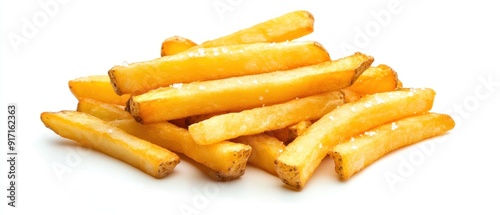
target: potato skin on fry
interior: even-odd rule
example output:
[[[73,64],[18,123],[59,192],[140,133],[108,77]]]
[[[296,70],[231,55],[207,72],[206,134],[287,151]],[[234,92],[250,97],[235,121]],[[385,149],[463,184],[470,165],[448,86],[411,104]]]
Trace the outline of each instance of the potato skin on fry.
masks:
[[[176,165],[180,162],[180,158],[175,154],[163,148],[131,135],[120,129],[111,125],[104,121],[98,118],[85,113],[74,111],[62,111],[58,112],[43,112],[40,117],[44,125],[62,137],[73,140],[93,149],[95,149],[115,158],[131,165],[156,178],[162,178],[172,172]]]
[[[368,131],[360,135],[352,137],[348,140],[335,146],[329,153],[335,162],[335,171],[342,180],[347,180],[354,174],[390,152],[402,147],[419,142],[425,139],[440,135],[452,129],[456,125],[451,117],[445,114],[430,113],[426,113],[421,115],[412,116],[384,124]]]

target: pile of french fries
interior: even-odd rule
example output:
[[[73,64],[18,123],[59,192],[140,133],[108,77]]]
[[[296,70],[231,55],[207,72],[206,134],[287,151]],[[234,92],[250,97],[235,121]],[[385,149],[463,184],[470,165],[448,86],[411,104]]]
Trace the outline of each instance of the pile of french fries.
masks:
[[[302,189],[320,163],[328,156],[335,162],[335,171],[341,180],[345,180],[388,153],[402,147],[445,133],[454,127],[454,120],[448,115],[430,112],[433,105],[435,93],[431,88],[404,88],[395,71],[387,65],[372,65],[374,57],[359,52],[339,59],[331,59],[327,50],[316,41],[303,41],[297,40],[313,32],[314,18],[308,11],[294,11],[222,37],[199,44],[178,36],[168,38],[161,44],[161,57],[147,61],[112,67],[107,74],[77,78],[69,81],[69,88],[78,101],[77,109],[42,113],[40,118],[46,126],[62,137],[70,139],[127,163],[156,178],[163,178],[173,171],[181,159],[178,153],[200,164],[202,170],[215,180],[226,181],[242,177],[248,163],[279,177],[290,189]]]

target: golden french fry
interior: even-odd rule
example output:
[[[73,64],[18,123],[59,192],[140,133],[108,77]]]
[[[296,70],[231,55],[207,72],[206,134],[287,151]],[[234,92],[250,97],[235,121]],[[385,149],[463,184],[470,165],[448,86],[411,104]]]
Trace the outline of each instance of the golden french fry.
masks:
[[[334,91],[298,99],[295,99],[287,102],[274,105],[250,109],[239,112],[218,115],[189,126],[189,131],[195,142],[201,145],[207,145],[242,136],[257,134],[267,131],[283,128],[300,122],[306,120],[315,120],[320,118],[327,113],[344,103],[343,94],[338,91]]]
[[[79,108],[79,110],[104,120],[114,120],[109,123],[135,136],[167,149],[177,153],[181,153],[201,164],[206,166],[212,170],[208,172],[211,177],[218,180],[223,181],[231,180],[239,177],[244,174],[246,163],[251,151],[251,147],[241,144],[226,141],[208,146],[200,146],[194,142],[186,129],[177,126],[168,122],[162,122],[146,125],[142,125],[132,119],[129,113],[124,110],[111,105],[94,101],[88,105],[84,105],[91,108]],[[80,102],[86,103],[86,99]]]
[[[285,150],[278,157],[275,164],[279,177],[284,183],[292,188],[298,189],[302,189],[321,161],[334,146],[342,142],[355,135],[359,134],[376,126],[402,118],[413,115],[426,112],[432,108],[435,92],[431,89],[408,89],[369,95],[355,102],[345,104],[333,110],[314,123],[300,136],[287,146]]]
[[[239,44],[245,44],[263,42],[279,42],[290,41],[301,37],[311,33],[314,29],[314,17],[310,12],[301,10],[302,11],[294,11],[266,21],[257,24],[248,28],[243,29],[228,35],[213,40],[209,40],[199,45],[202,47],[210,47]]]
[[[247,162],[252,150],[251,146],[226,141],[206,146],[199,145],[194,142],[186,129],[180,128],[168,122],[162,122],[143,125],[132,119],[126,120],[116,120],[109,123],[112,125],[118,127],[133,135],[151,142],[172,151],[184,154],[195,161],[204,165],[214,170],[215,178],[222,181],[231,180],[239,177],[244,174]]]
[[[156,178],[161,178],[172,172],[174,168],[180,161],[179,157],[175,154],[163,148],[131,135],[120,129],[109,124],[105,121],[85,113],[74,111],[63,111],[59,112],[42,112],[41,119],[46,126],[62,137],[73,140],[93,149],[95,149],[115,158],[131,165]]]
[[[116,94],[112,86],[108,75],[94,75],[92,76],[82,77],[70,80],[68,84],[71,92],[77,99],[86,98],[90,98],[99,101],[112,104],[121,105],[125,105],[131,95],[125,94],[120,96]]]
[[[124,108],[116,105],[103,102],[87,98],[81,98],[78,103],[77,107],[77,111],[84,112],[97,117],[101,119],[106,121],[110,121],[120,119],[131,119],[133,118],[131,114],[124,110]]]
[[[242,136],[232,140],[233,141],[250,145],[252,148],[252,152],[248,160],[249,163],[274,175],[277,175],[274,164],[274,161],[279,154],[284,150],[286,146],[282,142],[275,138],[271,136],[264,134],[255,134],[257,135]]]
[[[425,139],[440,135],[452,129],[455,124],[453,120],[450,116],[444,114],[430,113],[418,115],[405,118],[392,122],[387,123],[372,129],[358,136],[351,137],[351,139],[337,145],[330,151],[330,156],[335,160],[335,170],[341,179],[347,180],[354,174],[390,152],[407,145],[413,144]]]
[[[397,89],[398,84],[398,80],[397,73],[393,69],[386,65],[382,64],[375,67],[370,67],[364,72],[359,77],[351,86],[346,88],[360,95],[372,94],[375,93],[392,91]]]
[[[211,81],[197,82],[153,90],[143,94],[131,97],[128,104],[128,109],[136,120],[144,124],[187,117],[195,115],[226,112],[236,111],[275,104],[312,95],[341,89],[350,86],[355,79],[373,62],[373,57],[357,53],[350,56],[340,59],[300,68],[263,74],[243,76]]]
[[[189,39],[178,36],[174,36],[166,39],[162,42],[161,51],[161,56],[168,56],[176,54],[184,51],[189,49],[190,48],[197,46],[197,44]]]
[[[198,48],[185,51],[171,56],[167,56],[147,61],[130,64],[126,66],[115,66],[109,70],[108,74],[110,78],[116,93],[120,95],[125,94],[130,94],[137,95],[161,87],[166,87],[178,83],[185,83],[197,81],[204,81],[246,75],[264,73],[280,70],[286,70],[304,66],[315,64],[331,60],[328,53],[318,42],[292,42],[270,43],[259,43],[239,45],[223,46],[208,48]]]
[[[304,132],[312,123],[312,121],[308,120],[306,121],[302,121],[294,125],[286,127],[286,128],[279,129],[263,132],[266,134],[276,138],[277,139],[282,142],[286,145],[293,141],[293,140]]]

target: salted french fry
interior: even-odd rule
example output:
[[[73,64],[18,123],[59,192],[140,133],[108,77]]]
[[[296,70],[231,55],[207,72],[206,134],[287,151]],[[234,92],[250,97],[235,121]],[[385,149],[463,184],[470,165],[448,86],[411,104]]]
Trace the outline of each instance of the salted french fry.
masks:
[[[382,64],[375,67],[370,67],[361,75],[358,78],[351,86],[346,88],[360,95],[372,94],[375,93],[392,91],[397,89],[398,81],[397,73],[390,67],[386,65]]]
[[[270,19],[252,26],[212,40],[206,41],[199,45],[192,41],[186,38],[178,36],[169,37],[163,41],[161,49],[161,56],[167,56],[179,53],[187,50],[191,48],[198,48],[202,47],[207,48],[219,46],[268,42],[278,42],[291,41],[311,33],[314,29],[314,18],[312,14],[306,11],[294,11],[283,15]]]
[[[208,167],[213,170],[215,178],[222,181],[231,180],[239,177],[244,174],[247,161],[253,149],[248,145],[225,141],[206,146],[202,146],[195,143],[186,129],[180,128],[168,122],[162,122],[145,125],[139,123],[132,119],[116,120],[109,123],[126,131],[133,135],[151,142],[165,148],[175,152],[184,154],[195,161]]]
[[[418,88],[420,89],[408,89],[369,95],[355,102],[345,104],[333,110],[314,123],[301,135],[292,142],[286,148],[278,157],[275,164],[278,175],[283,182],[290,187],[296,189],[302,189],[317,167],[330,150],[338,144],[347,140],[352,137],[379,125],[413,115],[429,111],[432,107],[434,99],[435,93],[432,89]]]
[[[84,112],[97,117],[105,121],[110,121],[120,119],[131,119],[133,118],[131,114],[124,110],[124,108],[116,105],[103,102],[92,99],[86,98],[81,98],[78,102],[77,111]]]
[[[249,163],[274,175],[277,175],[274,165],[274,161],[279,154],[284,150],[286,146],[282,142],[275,138],[271,136],[264,134],[255,134],[257,135],[242,136],[232,140],[232,141],[240,143],[249,144],[252,148],[252,152],[248,160]]]
[[[187,50],[190,48],[197,46],[198,45],[194,42],[186,38],[178,36],[174,36],[166,39],[162,42],[161,51],[161,56],[168,56],[176,54]]]
[[[196,82],[153,90],[143,94],[131,97],[127,107],[136,120],[144,124],[187,117],[195,115],[236,111],[285,102],[293,99],[341,89],[350,86],[355,79],[373,62],[373,58],[361,53],[357,53],[345,58],[291,70],[223,79],[210,81]]]
[[[347,180],[354,174],[390,152],[402,147],[419,142],[425,139],[440,135],[452,129],[455,124],[453,119],[449,116],[445,114],[427,113],[426,114],[418,115],[405,118],[392,122],[387,123],[372,129],[358,136],[351,137],[351,139],[337,145],[331,150],[330,155],[335,160],[335,170],[341,179]]]
[[[337,91],[330,92],[292,100],[287,102],[274,105],[250,109],[239,112],[218,115],[189,126],[189,131],[195,142],[201,145],[207,145],[242,136],[262,133],[262,132],[284,128],[288,126],[293,125],[302,121],[319,119],[324,115],[344,103],[343,93]]]
[[[180,161],[179,157],[175,153],[144,140],[138,138],[129,134],[122,130],[109,124],[105,121],[86,113],[74,111],[62,111],[58,112],[42,112],[41,119],[46,126],[62,137],[73,140],[93,149],[100,151],[110,156],[127,163],[148,174],[156,178],[162,178],[169,174]]]
[[[290,41],[309,34],[314,31],[314,17],[309,11],[294,11],[280,16],[257,24],[248,28],[243,29],[225,36],[213,40],[209,40],[199,45],[202,47],[210,47],[239,44],[245,44],[263,42],[279,42]]]
[[[162,57],[148,61],[133,63],[126,66],[115,66],[108,71],[115,92],[120,95],[125,94],[130,94],[137,95],[161,87],[165,87],[175,84],[218,79],[245,75],[265,73],[280,70],[286,70],[304,66],[315,64],[331,60],[328,53],[318,42],[292,42],[270,43],[259,43],[238,45],[222,46],[210,48],[200,48],[192,49],[170,56]]]
[[[79,111],[87,113],[104,120],[114,120],[109,123],[135,136],[177,153],[181,153],[207,167],[214,171],[209,173],[211,177],[221,181],[231,180],[239,177],[244,174],[246,166],[246,162],[251,152],[251,147],[241,144],[226,141],[208,146],[200,146],[193,141],[187,130],[168,122],[162,122],[146,125],[142,125],[132,119],[129,113],[122,109],[117,109],[109,104],[94,102],[89,105],[92,108],[79,108]]]
[[[116,94],[112,86],[108,75],[94,75],[92,76],[82,77],[70,80],[68,84],[71,92],[77,99],[84,98],[90,98],[99,101],[112,104],[121,105],[125,105],[131,95],[125,94],[120,96]]]

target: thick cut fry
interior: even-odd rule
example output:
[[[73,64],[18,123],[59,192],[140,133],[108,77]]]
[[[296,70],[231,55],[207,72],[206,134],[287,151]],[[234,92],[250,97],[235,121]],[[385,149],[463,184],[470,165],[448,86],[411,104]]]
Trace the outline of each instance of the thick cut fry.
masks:
[[[258,135],[242,136],[237,138],[233,140],[233,141],[250,145],[252,148],[252,152],[248,161],[251,164],[272,174],[277,175],[274,165],[274,161],[280,153],[284,150],[286,146],[282,142],[275,138],[271,136],[264,134],[256,134]]]
[[[131,115],[123,109],[116,109],[108,104],[93,102],[91,108],[83,108],[79,110],[105,120],[114,120],[109,123],[135,136],[153,143],[174,152],[185,154],[188,157],[213,170],[209,172],[211,177],[220,181],[225,181],[237,178],[244,174],[246,163],[251,151],[251,147],[241,144],[226,141],[208,146],[200,146],[193,141],[187,129],[181,128],[168,122],[162,122],[146,125],[141,125],[131,118]]]
[[[429,111],[432,107],[435,93],[432,89],[407,89],[397,91],[373,94],[369,95],[358,101],[345,104],[333,110],[311,125],[304,133],[289,144],[276,160],[276,168],[279,176],[283,182],[293,188],[298,189],[302,189],[321,161],[334,146],[350,138],[376,126],[405,117]]]
[[[297,123],[306,120],[315,120],[320,118],[327,113],[344,103],[343,93],[337,91],[325,93],[311,96],[274,105],[256,108],[234,113],[222,114],[189,126],[189,131],[195,142],[201,145],[207,145],[234,138],[247,135],[258,134],[266,131],[280,129]]]
[[[128,112],[123,109],[125,108],[112,104],[110,104],[95,100],[87,98],[81,98],[78,103],[77,107],[77,111],[87,113],[94,116],[106,121],[110,121],[120,119],[132,119],[132,116]]]
[[[168,56],[176,54],[198,45],[196,43],[188,39],[178,36],[174,36],[168,38],[163,41],[161,48],[161,56]]]
[[[455,124],[453,120],[450,116],[443,114],[429,113],[405,118],[392,122],[387,123],[370,130],[361,135],[353,137],[349,140],[335,146],[330,153],[335,162],[335,170],[341,179],[345,180],[349,179],[352,175],[361,170],[386,154],[401,147],[415,143],[425,139],[440,135],[452,129]]]
[[[131,95],[126,94],[120,96],[116,94],[112,86],[108,75],[94,75],[92,76],[83,77],[70,80],[68,84],[71,92],[77,99],[84,98],[90,98],[99,101],[107,103],[121,105],[125,105]]]
[[[210,47],[239,44],[245,44],[263,42],[277,42],[290,41],[301,37],[311,33],[314,29],[314,18],[312,14],[306,11],[294,11],[260,23],[250,27],[216,39],[207,41],[201,44],[202,47]]]
[[[170,123],[166,122],[155,123],[146,125],[141,124],[132,119],[128,120],[118,120],[110,122],[110,124],[122,129],[133,135],[151,142],[172,151],[184,154],[195,161],[204,165],[215,171],[215,178],[222,181],[231,180],[239,177],[244,174],[247,161],[251,153],[252,149],[249,145],[235,143],[227,141],[221,142],[207,146],[201,146],[195,143],[186,129],[180,128]]]
[[[282,42],[280,43],[259,43],[240,45],[223,46],[210,48],[198,48],[182,52],[171,56],[167,56],[148,61],[130,64],[127,66],[115,66],[107,72],[112,82],[114,89],[117,94],[130,94],[137,95],[161,87],[166,87],[178,83],[186,83],[196,81],[201,81],[218,79],[244,75],[264,73],[280,70],[286,70],[304,66],[315,64],[331,60],[328,53],[318,42]]]
[[[372,94],[375,93],[392,91],[397,89],[398,84],[398,80],[397,73],[393,69],[386,65],[382,64],[376,67],[371,67],[366,70],[348,89],[360,95]]]
[[[129,101],[127,109],[131,112],[135,119],[143,124],[181,118],[195,115],[236,111],[275,104],[312,95],[341,89],[350,86],[355,79],[373,62],[373,58],[361,53],[357,53],[348,57],[337,60],[286,71],[279,71],[270,73],[237,77],[218,80],[192,83],[153,90],[141,95],[133,96]]]
[[[175,166],[180,162],[180,158],[175,154],[163,148],[131,135],[120,129],[109,124],[105,121],[85,113],[74,111],[62,111],[60,112],[45,112],[41,114],[41,119],[46,126],[62,137],[73,140],[93,149],[95,149],[115,158],[131,165],[156,178],[161,178],[172,172]]]

